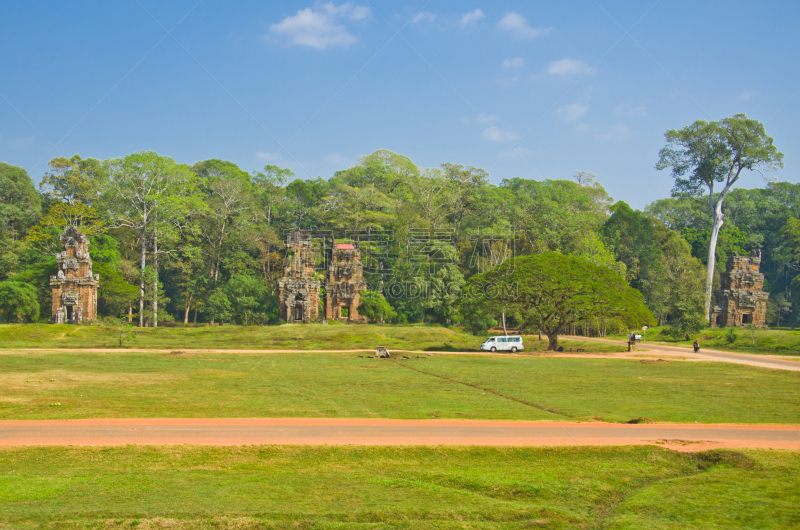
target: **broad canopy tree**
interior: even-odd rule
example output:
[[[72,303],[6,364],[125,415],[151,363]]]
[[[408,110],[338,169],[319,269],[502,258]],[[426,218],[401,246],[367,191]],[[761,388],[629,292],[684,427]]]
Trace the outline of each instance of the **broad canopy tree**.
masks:
[[[464,295],[461,303],[485,314],[515,313],[521,316],[523,328],[537,328],[548,337],[549,344],[548,349],[554,351],[558,349],[558,336],[572,324],[593,319],[617,320],[627,326],[653,325],[654,321],[653,315],[645,305],[639,292],[628,285],[626,281],[611,269],[592,264],[578,257],[551,252],[514,258],[511,262],[472,277],[463,289]]]
[[[675,181],[672,194],[684,193],[699,196],[707,189],[713,217],[707,264],[707,275],[704,292],[706,317],[710,320],[716,244],[724,219],[722,208],[724,200],[745,169],[762,173],[783,167],[783,155],[773,144],[773,139],[767,135],[761,123],[740,113],[717,122],[698,121],[679,130],[670,130],[665,133],[667,145],[661,149],[656,167],[660,170],[670,168]],[[715,188],[718,183],[723,188],[717,192]]]

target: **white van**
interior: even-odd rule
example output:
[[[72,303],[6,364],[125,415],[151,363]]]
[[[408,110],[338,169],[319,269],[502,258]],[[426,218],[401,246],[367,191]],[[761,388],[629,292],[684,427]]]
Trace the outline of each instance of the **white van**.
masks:
[[[491,337],[485,340],[481,345],[480,349],[484,351],[509,351],[513,352],[522,351],[524,347],[523,341],[521,336],[498,336],[494,337]]]

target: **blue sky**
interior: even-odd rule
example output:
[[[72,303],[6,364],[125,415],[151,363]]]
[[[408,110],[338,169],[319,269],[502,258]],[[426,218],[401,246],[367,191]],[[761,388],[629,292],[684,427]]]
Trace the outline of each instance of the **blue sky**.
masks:
[[[0,2],[0,73],[0,161],[24,167],[37,182],[54,156],[113,157],[150,149],[185,163],[211,158],[229,159],[249,171],[270,163],[292,168],[299,177],[329,176],[356,163],[358,157],[383,148],[406,155],[423,168],[450,162],[487,168],[494,183],[509,177],[565,179],[577,171],[593,171],[612,196],[638,208],[670,193],[670,175],[653,169],[666,131],[701,119],[712,120],[742,112],[763,122],[785,157],[786,168],[774,175],[777,179],[799,182],[800,71],[798,67],[800,2],[685,1],[451,2],[436,1],[254,2],[122,0],[114,2]],[[744,176],[743,187],[763,186],[760,175]]]

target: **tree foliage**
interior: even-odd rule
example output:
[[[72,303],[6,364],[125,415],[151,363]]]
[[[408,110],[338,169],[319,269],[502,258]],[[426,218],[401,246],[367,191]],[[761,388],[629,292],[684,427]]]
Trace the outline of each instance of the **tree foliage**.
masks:
[[[0,165],[0,219],[5,225],[0,237],[0,279],[33,284],[43,317],[50,313],[49,275],[56,274],[52,253],[58,251],[63,224],[73,224],[90,236],[94,271],[100,273],[99,310],[102,316],[135,318],[144,326],[167,321],[261,323],[275,320],[277,280],[283,275],[286,233],[297,228],[308,229],[320,245],[318,263],[330,240],[359,242],[368,290],[382,294],[384,301],[363,297],[369,318],[406,322],[461,323],[476,331],[498,324],[503,311],[484,311],[481,305],[463,304],[465,282],[522,257],[554,252],[606,270],[638,289],[659,322],[676,329],[690,329],[697,317],[697,286],[712,238],[714,221],[708,198],[687,192],[653,203],[644,213],[612,200],[595,175],[582,171],[568,179],[539,181],[518,177],[493,184],[483,169],[451,162],[430,168],[417,167],[407,156],[380,149],[328,178],[298,179],[290,169],[270,165],[249,173],[230,161],[211,159],[188,165],[150,151],[103,161],[78,156],[52,159],[38,194],[23,169]],[[729,254],[764,248],[762,266],[770,293],[792,300],[798,261],[791,220],[800,218],[800,185],[774,181],[761,190],[730,190],[724,203],[725,227],[717,234],[716,259],[723,262]],[[614,319],[599,317],[571,327],[572,332],[603,331]],[[515,305],[504,312],[509,326],[524,325],[527,314]],[[324,282],[325,270],[315,272]]]
[[[12,281],[0,282],[0,319],[4,319],[8,323],[20,321],[24,322],[26,321],[31,322],[37,320],[39,316],[39,304],[35,287],[30,284]]]
[[[397,317],[397,313],[387,301],[381,293],[377,291],[366,290],[361,293],[358,309],[359,314],[365,316],[370,322],[377,323],[383,323],[386,321],[390,321]]]
[[[574,256],[568,256],[556,253],[546,253],[515,258],[512,264],[506,264],[471,278],[465,287],[465,296],[461,304],[474,304],[488,313],[496,315],[503,311],[515,312],[521,316],[523,327],[539,329],[548,336],[550,350],[558,349],[558,335],[563,333],[571,324],[582,321],[598,319],[618,321],[629,326],[652,325],[655,319],[643,302],[641,294],[627,284],[624,279],[608,268],[594,265]]]
[[[695,196],[701,195],[707,188],[710,207],[713,215],[707,262],[707,275],[705,285],[705,310],[709,320],[715,266],[717,239],[724,220],[722,208],[726,196],[745,170],[762,173],[783,167],[783,155],[773,144],[773,139],[767,135],[761,123],[741,113],[717,122],[698,121],[679,130],[670,130],[665,133],[666,145],[660,152],[656,169],[670,169],[674,180],[673,193],[684,193]],[[716,184],[722,185],[722,190],[716,191]]]

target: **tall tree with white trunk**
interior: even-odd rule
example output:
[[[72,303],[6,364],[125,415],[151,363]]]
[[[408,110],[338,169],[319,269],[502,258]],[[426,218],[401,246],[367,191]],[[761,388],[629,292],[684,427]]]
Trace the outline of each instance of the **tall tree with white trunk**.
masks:
[[[115,227],[128,227],[137,232],[141,247],[140,273],[139,327],[144,326],[145,282],[145,270],[147,263],[148,243],[150,244],[155,267],[155,277],[153,281],[153,326],[157,325],[158,298],[158,254],[165,252],[163,246],[159,249],[159,243],[169,239],[169,232],[179,226],[181,218],[186,216],[187,210],[184,199],[191,200],[194,174],[187,166],[178,164],[171,158],[161,156],[154,152],[143,151],[118,159],[113,159],[105,161],[109,174],[109,181],[102,198],[107,203]]]
[[[773,144],[773,139],[766,134],[763,124],[741,113],[717,122],[698,121],[679,130],[670,130],[665,133],[667,145],[661,149],[656,167],[660,170],[670,168],[675,181],[672,194],[685,193],[700,196],[707,190],[712,216],[711,238],[709,243],[705,289],[705,315],[710,319],[717,239],[724,220],[722,206],[727,195],[744,170],[759,172],[763,177],[767,171],[776,170],[783,167],[783,155]],[[721,190],[715,191],[716,184],[722,186]]]

